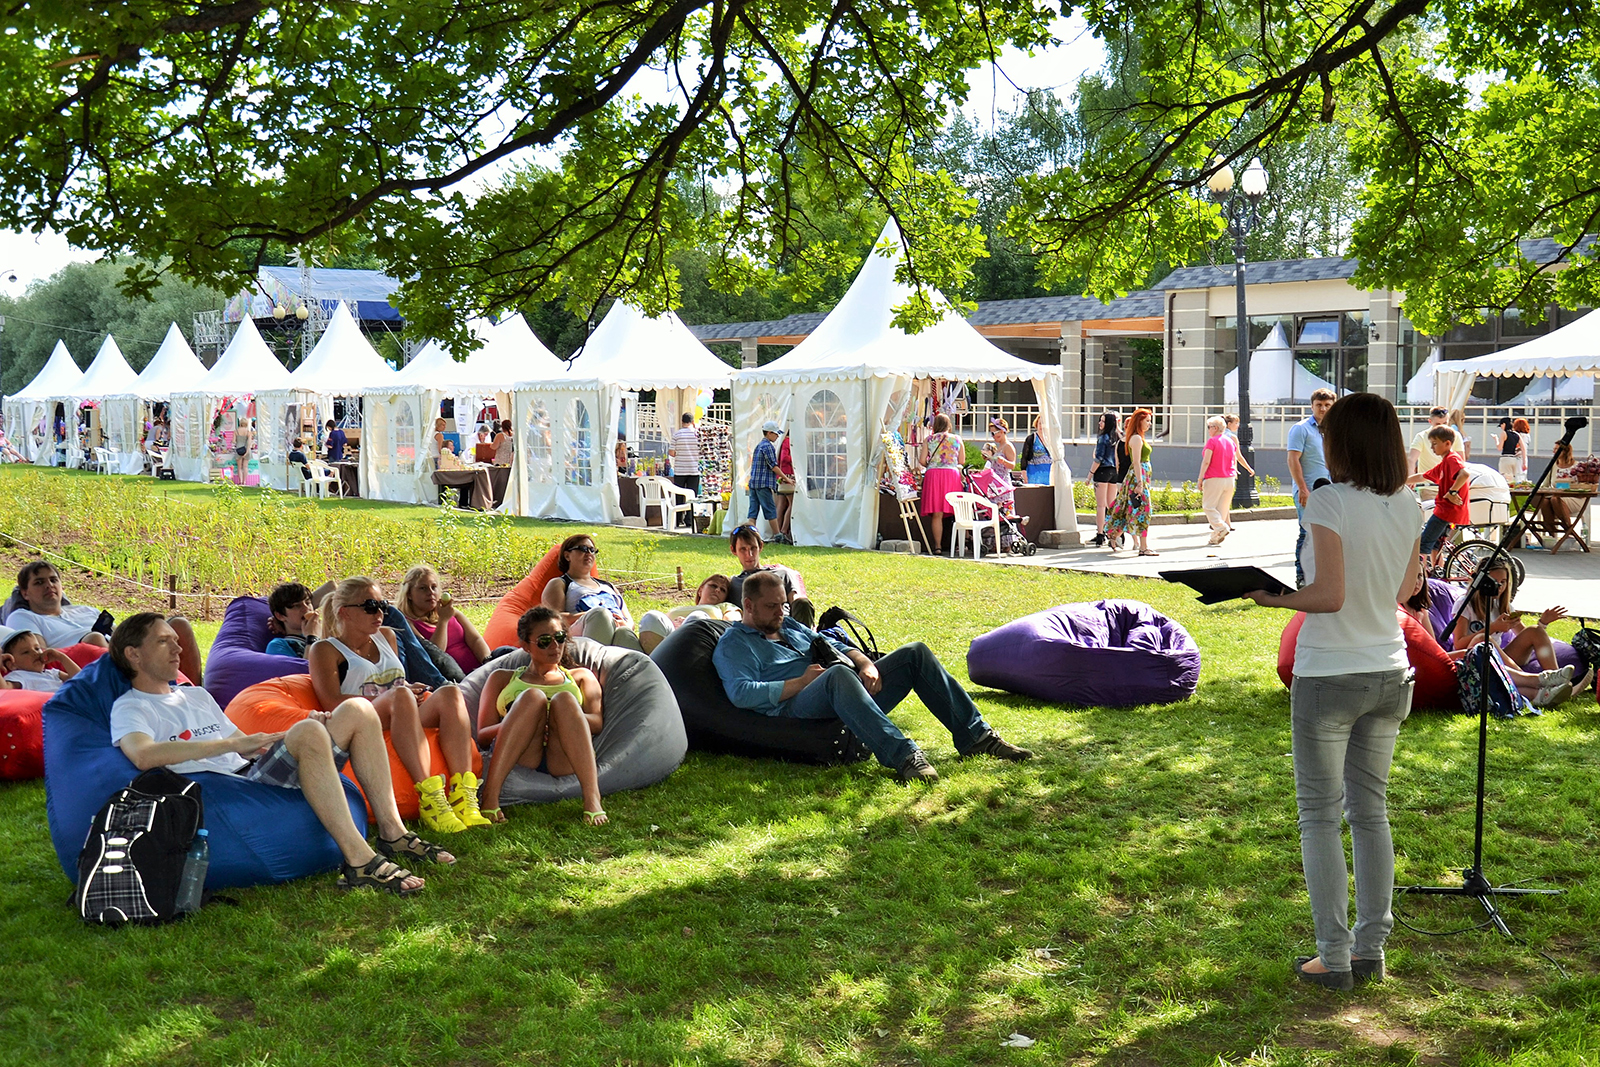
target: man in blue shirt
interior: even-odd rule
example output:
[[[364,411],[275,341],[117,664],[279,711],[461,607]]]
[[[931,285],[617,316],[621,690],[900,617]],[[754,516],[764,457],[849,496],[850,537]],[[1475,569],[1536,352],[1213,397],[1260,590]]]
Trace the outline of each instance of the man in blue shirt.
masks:
[[[780,436],[781,428],[775,420],[768,420],[764,423],[762,439],[755,447],[748,484],[749,500],[747,519],[752,526],[759,515],[768,520],[769,538],[777,533],[777,508],[774,494],[780,479],[788,480],[779,468],[777,451],[774,443]]]
[[[328,420],[326,427],[327,431],[327,458],[329,463],[340,463],[343,458],[343,453],[347,443],[347,436],[342,429],[338,429],[333,420]]]
[[[1331,389],[1319,388],[1311,394],[1312,414],[1290,428],[1287,441],[1287,462],[1293,482],[1293,493],[1299,525],[1295,551],[1297,587],[1306,584],[1301,557],[1307,535],[1304,519],[1304,509],[1312,488],[1318,480],[1330,478],[1324,454],[1322,422],[1337,397]]]
[[[949,731],[961,757],[985,755],[1011,761],[1030,760],[1032,752],[1007,743],[985,723],[973,702],[921,641],[903,646],[875,663],[857,649],[819,634],[784,614],[785,593],[782,580],[770,571],[748,574],[743,585],[743,621],[730,625],[718,642],[712,659],[730,701],[737,706],[771,716],[816,719],[839,718],[873,753],[883,765],[897,771],[901,781],[936,781],[938,775],[919,747],[891,722],[887,715],[912,691]],[[812,646],[819,636],[844,662],[825,667],[813,661]]]

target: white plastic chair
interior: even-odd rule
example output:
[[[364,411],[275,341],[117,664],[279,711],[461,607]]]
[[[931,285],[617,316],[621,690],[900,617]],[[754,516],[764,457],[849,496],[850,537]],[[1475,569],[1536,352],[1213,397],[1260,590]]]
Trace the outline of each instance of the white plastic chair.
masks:
[[[302,491],[308,494],[313,493],[317,496],[327,499],[330,487],[339,498],[343,499],[342,482],[337,471],[324,461],[312,458],[309,463],[312,473],[311,479],[301,479],[303,483]]]
[[[997,505],[982,496],[965,492],[948,492],[945,498],[954,510],[950,534],[950,554],[952,558],[960,554],[963,535],[970,532],[974,559],[981,559],[982,546],[981,531],[986,528],[993,530],[997,554],[1000,546],[1000,534],[999,511]],[[980,518],[981,511],[987,511],[988,518]]]
[[[87,469],[92,472],[96,472],[104,474],[110,472],[110,457],[107,449],[100,447],[95,447],[90,449],[90,458]]]
[[[170,467],[170,450],[165,449],[151,448],[147,452],[151,476],[159,478],[162,470]]]
[[[677,486],[662,476],[646,476],[638,479],[641,516],[647,516],[649,507],[657,507],[660,511],[663,529],[670,530],[677,528],[678,515],[690,515],[691,525],[695,496],[692,491]]]

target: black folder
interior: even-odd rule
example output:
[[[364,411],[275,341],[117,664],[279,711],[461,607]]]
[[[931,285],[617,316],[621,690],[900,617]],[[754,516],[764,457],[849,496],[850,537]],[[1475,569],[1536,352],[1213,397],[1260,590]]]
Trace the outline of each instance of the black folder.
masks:
[[[1252,566],[1233,566],[1160,571],[1160,576],[1167,581],[1187,585],[1200,593],[1200,603],[1213,604],[1240,598],[1250,591],[1260,590],[1279,595],[1293,592],[1292,588],[1260,567]]]

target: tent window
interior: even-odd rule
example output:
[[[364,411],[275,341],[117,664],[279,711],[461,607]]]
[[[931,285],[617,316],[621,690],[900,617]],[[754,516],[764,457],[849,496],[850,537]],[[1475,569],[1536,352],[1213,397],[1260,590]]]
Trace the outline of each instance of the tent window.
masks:
[[[546,483],[552,481],[552,445],[551,420],[548,408],[542,399],[536,399],[529,405],[525,435],[526,449],[530,482],[535,484]]]
[[[805,414],[807,493],[811,497],[829,500],[844,500],[847,462],[847,418],[844,407],[837,395],[829,390],[822,390],[813,395],[807,405]]]
[[[417,451],[417,416],[412,402],[408,400],[399,405],[395,418],[395,451],[394,456],[398,469],[405,470],[414,469]]]
[[[567,407],[565,433],[567,448],[565,471],[565,484],[587,486],[593,484],[591,423],[589,413],[583,401],[574,399]]]

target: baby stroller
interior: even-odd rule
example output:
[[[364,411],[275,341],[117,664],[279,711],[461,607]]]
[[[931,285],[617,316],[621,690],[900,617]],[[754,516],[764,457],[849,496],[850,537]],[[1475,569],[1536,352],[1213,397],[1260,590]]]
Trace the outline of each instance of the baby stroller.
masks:
[[[999,518],[1000,540],[999,551],[1021,556],[1033,556],[1038,547],[1026,538],[1021,527],[1028,517],[1019,517],[1015,511],[1014,490],[1008,478],[986,466],[975,470],[967,469],[962,472],[965,491],[984,497],[994,505]],[[982,531],[985,551],[996,551],[991,530]]]

